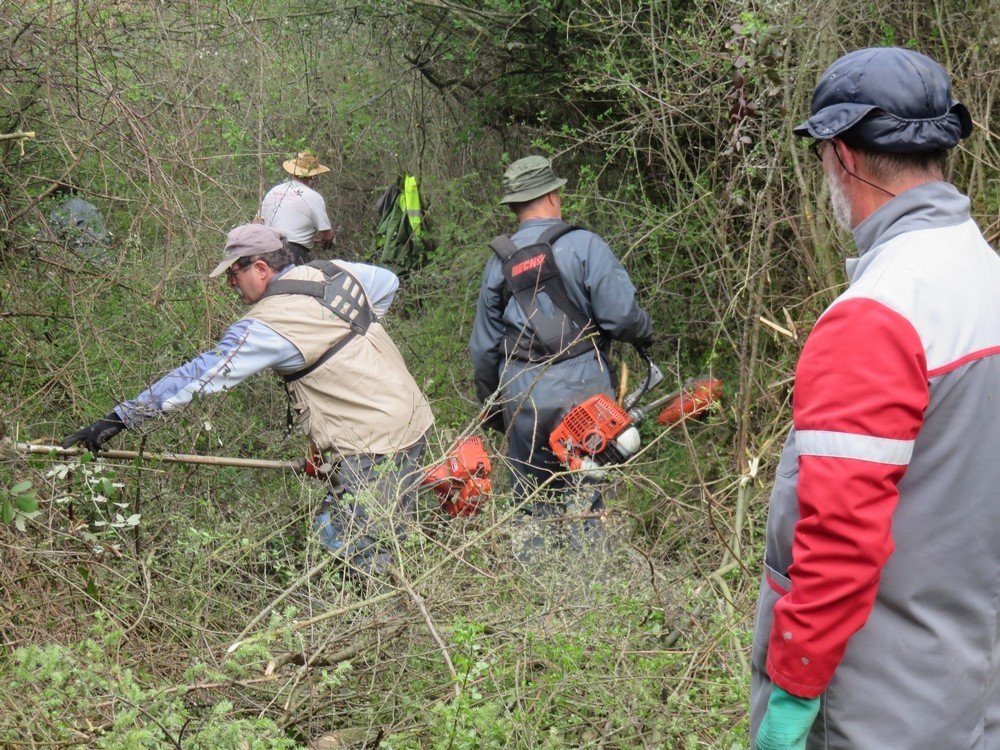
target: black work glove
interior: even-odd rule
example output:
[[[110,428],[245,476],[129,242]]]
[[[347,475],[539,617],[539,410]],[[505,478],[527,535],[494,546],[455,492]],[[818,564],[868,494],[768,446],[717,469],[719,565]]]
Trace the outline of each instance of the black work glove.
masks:
[[[649,350],[655,342],[655,336],[651,331],[649,334],[634,342],[634,345],[641,355],[648,356]]]
[[[110,414],[89,426],[71,434],[63,440],[62,448],[68,448],[82,441],[87,449],[96,454],[103,449],[105,442],[127,428],[115,410]]]

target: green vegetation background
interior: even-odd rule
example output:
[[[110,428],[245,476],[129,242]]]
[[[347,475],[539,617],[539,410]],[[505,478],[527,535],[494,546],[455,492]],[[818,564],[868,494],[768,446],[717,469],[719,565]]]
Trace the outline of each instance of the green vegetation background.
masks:
[[[394,591],[358,591],[327,565],[308,528],[323,487],[290,474],[6,456],[0,464],[0,744],[10,747],[193,748],[363,747],[404,748],[746,748],[749,642],[769,484],[788,421],[794,362],[809,326],[841,286],[851,239],[831,227],[818,171],[789,129],[806,114],[815,77],[841,52],[865,45],[911,45],[943,61],[978,125],[953,158],[953,180],[973,197],[973,212],[995,246],[1000,229],[1000,151],[992,74],[1000,60],[997,4],[960,2],[732,2],[633,0],[322,2],[318,0],[26,0],[0,7],[0,427],[8,440],[55,440],[100,416],[215,340],[241,310],[230,292],[207,277],[229,228],[249,220],[289,154],[310,146],[332,170],[321,184],[344,259],[368,258],[378,193],[404,171],[418,175],[435,248],[424,266],[406,277],[388,325],[438,415],[431,453],[438,457],[477,417],[466,347],[488,238],[513,226],[497,202],[499,176],[508,161],[530,152],[548,153],[569,181],[564,212],[605,236],[630,270],[657,325],[656,357],[674,384],[701,372],[725,379],[727,399],[705,421],[668,432],[644,424],[645,452],[615,479],[613,551],[600,559],[560,558],[527,568],[513,564],[505,483],[485,513],[468,521],[450,521],[426,497],[417,530],[399,551],[403,584]],[[276,379],[261,375],[235,390],[115,440],[122,447],[272,458],[300,457],[304,439],[284,434],[285,397]],[[58,181],[71,182],[104,212],[113,237],[106,258],[87,258],[57,239],[48,223]]]

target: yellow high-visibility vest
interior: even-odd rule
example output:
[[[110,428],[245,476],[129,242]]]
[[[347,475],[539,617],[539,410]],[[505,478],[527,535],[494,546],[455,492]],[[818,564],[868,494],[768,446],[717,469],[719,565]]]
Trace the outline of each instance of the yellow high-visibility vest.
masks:
[[[409,175],[405,175],[404,180],[404,188],[399,198],[399,205],[404,211],[408,219],[413,236],[420,236],[421,218],[422,218],[420,200],[416,177]]]

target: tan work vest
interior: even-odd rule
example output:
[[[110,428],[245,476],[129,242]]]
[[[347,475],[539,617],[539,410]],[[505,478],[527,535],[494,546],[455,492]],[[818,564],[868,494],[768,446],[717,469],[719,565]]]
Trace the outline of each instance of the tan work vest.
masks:
[[[299,424],[310,439],[320,450],[332,450],[343,455],[391,453],[412,446],[432,425],[433,417],[429,404],[409,372],[400,353],[380,323],[373,321],[365,335],[355,337],[333,357],[315,370],[289,384]],[[351,332],[349,325],[313,298],[299,294],[280,294],[262,299],[244,317],[263,323],[284,337],[300,351],[305,360],[304,368],[311,366],[333,345]],[[282,275],[282,279],[302,279],[322,282],[324,277],[318,269],[299,266]]]

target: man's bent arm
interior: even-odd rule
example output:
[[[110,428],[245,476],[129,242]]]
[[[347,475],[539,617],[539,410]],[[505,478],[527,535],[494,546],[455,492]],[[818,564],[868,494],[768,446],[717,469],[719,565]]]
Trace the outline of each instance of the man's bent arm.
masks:
[[[638,304],[635,288],[627,272],[606,243],[594,235],[587,256],[585,283],[589,293],[595,321],[599,327],[614,339],[636,344],[646,344],[652,336],[652,322],[648,313]]]
[[[488,261],[485,268],[469,345],[473,366],[477,400],[483,404],[496,390],[499,385],[499,373],[502,356],[501,348],[504,332],[502,301],[503,276],[499,269],[498,261],[492,256]]]

